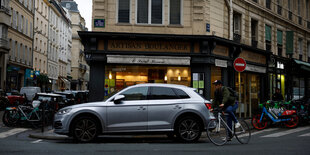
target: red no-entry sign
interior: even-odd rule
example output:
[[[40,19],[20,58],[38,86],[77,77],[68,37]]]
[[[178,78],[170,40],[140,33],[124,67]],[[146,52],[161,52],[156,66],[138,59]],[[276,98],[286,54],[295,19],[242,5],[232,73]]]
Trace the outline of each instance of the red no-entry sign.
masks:
[[[240,58],[236,58],[234,61],[234,67],[237,72],[243,72],[245,70],[246,66],[246,61],[242,58],[238,57]]]

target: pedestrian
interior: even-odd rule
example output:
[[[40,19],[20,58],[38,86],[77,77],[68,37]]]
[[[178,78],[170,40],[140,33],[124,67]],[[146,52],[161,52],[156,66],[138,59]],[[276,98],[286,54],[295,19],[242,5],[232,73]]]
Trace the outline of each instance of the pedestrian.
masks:
[[[235,114],[234,114],[236,110],[238,107],[238,103],[236,103],[236,99],[229,89],[231,89],[222,85],[224,84],[219,80],[215,80],[213,83],[215,86],[214,96],[214,100],[212,102],[212,107],[211,111],[213,111],[214,108],[221,108],[225,111],[224,112],[228,113],[227,118],[227,124],[231,130],[232,128],[232,121],[236,122],[235,123],[235,128],[239,128],[240,126],[240,124],[236,118]],[[233,136],[233,135],[229,130],[228,133],[229,136],[227,140],[230,142]]]
[[[276,88],[276,92],[272,95],[272,100],[275,101],[283,101],[284,100],[283,96],[280,92],[280,89],[278,88]]]

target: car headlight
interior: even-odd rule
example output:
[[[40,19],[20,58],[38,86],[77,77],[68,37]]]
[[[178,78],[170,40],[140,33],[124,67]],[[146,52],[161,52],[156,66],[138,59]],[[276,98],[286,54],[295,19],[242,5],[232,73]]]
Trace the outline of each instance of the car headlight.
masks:
[[[66,109],[64,109],[57,112],[57,114],[61,115],[69,113],[72,109],[70,108]]]

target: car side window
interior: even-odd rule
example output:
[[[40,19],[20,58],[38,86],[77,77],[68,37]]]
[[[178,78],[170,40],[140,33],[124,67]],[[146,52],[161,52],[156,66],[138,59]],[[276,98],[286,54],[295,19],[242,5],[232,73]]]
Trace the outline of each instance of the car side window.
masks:
[[[179,98],[172,89],[173,88],[163,87],[151,87],[151,90],[149,98],[154,100],[161,99],[179,99]]]
[[[124,91],[126,92],[124,92],[119,95],[124,95],[125,97],[124,101],[137,100],[145,100],[147,95],[148,89],[147,87],[137,87]]]
[[[187,93],[180,89],[173,88],[173,89],[178,96],[182,99],[186,99],[191,97],[187,94]]]

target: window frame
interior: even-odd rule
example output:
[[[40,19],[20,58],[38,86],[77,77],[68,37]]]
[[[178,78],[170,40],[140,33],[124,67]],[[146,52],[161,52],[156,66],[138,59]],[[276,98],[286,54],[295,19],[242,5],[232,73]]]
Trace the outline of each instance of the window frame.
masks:
[[[140,88],[145,88],[146,90],[145,98],[143,99],[139,99],[139,101],[146,100],[148,100],[148,98],[150,91],[150,87],[148,86],[142,86],[138,87],[135,87],[127,89],[117,94],[120,95],[124,95],[125,97],[123,100],[124,101],[134,101],[138,99],[132,100],[126,100],[126,94],[125,96],[123,93],[128,91],[132,89],[138,89],[136,88],[142,89]],[[114,101],[115,96],[113,96],[111,101]]]
[[[155,23],[153,24],[152,21],[152,0],[148,0],[148,22],[146,23],[138,23],[138,0],[135,0],[135,24],[140,25],[160,25],[164,25],[165,17],[164,19],[165,15],[164,17],[165,10],[164,12],[165,7],[164,6],[165,0],[162,0],[162,23],[160,24],[155,24]]]
[[[172,0],[168,0],[168,24],[171,25],[183,25],[184,24],[183,21],[183,0],[180,0],[180,24],[171,24],[170,21],[170,1]]]
[[[131,18],[132,4],[132,0],[129,0],[129,22],[127,23],[122,22],[120,23],[119,20],[119,1],[121,0],[117,0],[116,9],[116,22],[117,24],[131,24]]]

